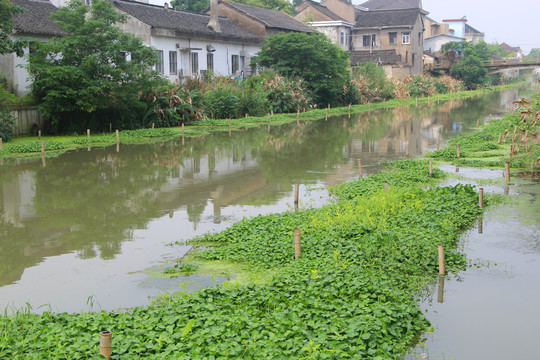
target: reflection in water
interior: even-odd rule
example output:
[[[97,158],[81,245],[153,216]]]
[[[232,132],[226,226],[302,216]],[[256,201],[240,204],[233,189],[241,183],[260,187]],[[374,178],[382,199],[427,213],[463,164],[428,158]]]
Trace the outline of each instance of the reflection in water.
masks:
[[[467,99],[453,99],[444,103],[415,106],[330,118],[326,121],[293,123],[285,125],[215,135],[192,139],[182,139],[150,145],[117,145],[106,148],[71,152],[54,159],[4,161],[0,172],[0,308],[5,307],[14,295],[25,289],[45,293],[51,282],[84,282],[76,272],[83,260],[96,259],[104,260],[99,266],[116,261],[128,242],[148,241],[158,254],[150,254],[150,245],[139,245],[145,252],[137,264],[115,268],[125,283],[131,279],[126,272],[142,270],[168,252],[162,246],[164,241],[181,239],[229,225],[222,214],[225,209],[241,206],[247,207],[246,217],[257,213],[261,206],[275,206],[269,211],[285,211],[292,197],[291,191],[294,184],[313,185],[335,185],[359,176],[357,166],[361,163],[360,176],[367,176],[378,171],[380,161],[416,156],[435,148],[439,132],[444,139],[460,133],[464,129],[472,128],[478,119],[489,113],[500,114],[501,93]],[[25,281],[23,273],[39,264],[69,261],[60,254],[77,254],[69,262],[74,271],[58,279],[56,275],[33,282]],[[115,294],[112,303],[122,307],[122,296],[130,297],[128,291],[124,294]],[[171,225],[163,225],[162,218],[170,219]],[[31,299],[32,295],[26,294],[20,303]],[[94,290],[82,288],[87,297]],[[176,212],[186,213],[186,218],[175,216]],[[517,94],[510,94],[507,101],[515,99]]]

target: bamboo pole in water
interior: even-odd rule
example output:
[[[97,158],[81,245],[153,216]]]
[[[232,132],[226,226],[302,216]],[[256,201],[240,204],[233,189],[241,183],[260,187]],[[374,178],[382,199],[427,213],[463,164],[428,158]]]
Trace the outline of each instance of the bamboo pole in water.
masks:
[[[479,208],[483,208],[483,188],[479,188]]]
[[[299,202],[299,184],[295,184],[294,189],[294,204],[298,204]]]
[[[45,152],[45,142],[46,141],[42,140],[42,143],[41,152],[43,156]]]
[[[87,129],[87,137],[90,137],[90,129]]]
[[[460,148],[459,144],[456,144],[457,157],[459,160],[460,156]]]
[[[509,182],[510,180],[510,171],[509,162],[505,162],[505,169],[506,181]]]
[[[444,301],[444,278],[442,275],[440,278],[439,276],[438,289],[438,296],[437,300],[439,303],[443,303]]]
[[[439,244],[438,247],[439,268],[439,275],[444,276],[445,274],[444,254],[444,248],[443,244]]]
[[[106,360],[110,360],[112,341],[112,332],[108,331],[102,331],[100,334],[100,354],[105,357]]]
[[[437,150],[439,150],[440,146],[440,129],[437,134]]]
[[[295,228],[294,231],[294,243],[295,259],[298,259],[301,253],[301,235],[300,228]]]
[[[117,128],[116,133],[116,142],[119,143],[119,131]]]

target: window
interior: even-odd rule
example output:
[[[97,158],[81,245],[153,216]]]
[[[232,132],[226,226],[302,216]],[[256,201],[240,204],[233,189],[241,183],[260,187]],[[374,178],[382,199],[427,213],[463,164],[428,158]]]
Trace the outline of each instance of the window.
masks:
[[[38,50],[39,46],[39,43],[34,41],[30,41],[29,44],[29,54],[33,54],[34,53]]]
[[[163,73],[163,51],[161,50],[156,50],[157,60],[155,67],[155,70],[160,73]]]
[[[177,52],[175,51],[169,51],[169,73],[172,74],[177,74],[177,70],[178,66],[177,61]]]
[[[198,64],[198,53],[194,52],[191,54],[192,68],[192,74],[198,74],[199,65]]]
[[[232,55],[231,60],[231,71],[233,75],[237,75],[236,74],[239,69],[239,56],[237,55]]]
[[[346,33],[342,32],[340,34],[340,44],[343,44],[341,45],[345,44],[345,34]]]
[[[376,47],[376,36],[375,34],[372,34],[368,35],[363,35],[363,47]]]
[[[214,71],[214,57],[212,53],[208,53],[207,56],[207,71]]]
[[[392,45],[396,45],[397,43],[397,33],[395,32],[390,32],[389,35],[389,44]]]
[[[403,32],[402,35],[402,44],[410,44],[410,32]]]
[[[418,43],[421,44],[422,42],[422,34],[420,31],[418,34]]]
[[[92,5],[91,4],[91,0],[85,0],[85,4],[88,6]]]

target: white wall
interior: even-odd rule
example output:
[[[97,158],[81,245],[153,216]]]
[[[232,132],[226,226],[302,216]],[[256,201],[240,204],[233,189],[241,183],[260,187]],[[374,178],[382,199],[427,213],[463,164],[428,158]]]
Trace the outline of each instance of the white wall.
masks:
[[[163,75],[172,82],[177,82],[181,73],[185,76],[193,76],[200,75],[202,70],[208,70],[207,57],[208,51],[206,47],[210,45],[216,50],[212,52],[214,59],[214,68],[213,72],[217,75],[230,76],[235,76],[232,73],[232,55],[238,55],[240,63],[240,70],[243,70],[245,75],[250,75],[250,69],[249,64],[253,56],[259,51],[260,47],[255,45],[244,45],[240,43],[236,43],[213,40],[207,40],[184,38],[178,38],[166,36],[152,35],[150,45],[156,49],[163,51]],[[169,52],[173,51],[177,53],[178,70],[176,74],[172,74],[170,71]],[[192,72],[192,53],[198,53],[198,74]],[[242,65],[241,57],[245,57]],[[176,45],[179,44],[179,49]]]

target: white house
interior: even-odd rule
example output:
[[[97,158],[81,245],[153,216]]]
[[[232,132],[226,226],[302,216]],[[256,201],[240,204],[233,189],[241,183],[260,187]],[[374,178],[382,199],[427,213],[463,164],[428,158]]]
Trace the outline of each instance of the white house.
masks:
[[[30,89],[29,75],[25,67],[27,63],[29,53],[34,47],[33,41],[47,41],[54,36],[62,36],[64,33],[53,21],[50,17],[51,13],[56,12],[57,8],[52,3],[47,0],[11,0],[13,4],[24,8],[26,12],[13,15],[14,33],[11,38],[14,40],[22,38],[30,39],[30,46],[25,49],[25,53],[23,57],[17,57],[14,53],[10,54],[0,55],[0,76],[7,78],[8,86],[18,97],[29,93]]]
[[[250,75],[252,70],[249,66],[251,58],[259,51],[262,39],[224,18],[217,18],[217,12],[211,24],[211,15],[171,9],[167,5],[161,6],[132,1],[118,0],[112,0],[117,10],[129,16],[126,24],[120,24],[124,31],[132,33],[141,38],[144,44],[154,47],[161,61],[155,68],[172,82],[178,82],[182,77],[204,75],[209,71],[216,74],[227,76]]]

